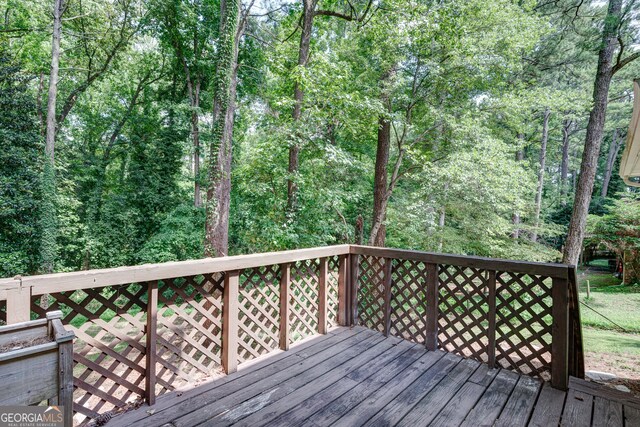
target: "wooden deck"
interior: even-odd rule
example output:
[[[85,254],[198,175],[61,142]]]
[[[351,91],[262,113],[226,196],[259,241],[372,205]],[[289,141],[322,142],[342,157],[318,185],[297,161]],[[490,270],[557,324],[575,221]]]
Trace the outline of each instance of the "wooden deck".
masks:
[[[391,337],[360,327],[351,328],[341,327],[292,347],[290,351],[281,351],[244,366],[236,373],[213,380],[187,390],[173,392],[159,397],[154,407],[144,406],[113,418],[109,426],[243,426],[358,426],[362,425],[391,426],[456,426],[461,425],[534,426],[570,425],[579,426],[640,426],[640,400],[632,399],[630,395],[572,378],[568,392],[557,390],[538,380],[502,369],[489,369],[487,365],[440,351],[426,351],[423,346]]]

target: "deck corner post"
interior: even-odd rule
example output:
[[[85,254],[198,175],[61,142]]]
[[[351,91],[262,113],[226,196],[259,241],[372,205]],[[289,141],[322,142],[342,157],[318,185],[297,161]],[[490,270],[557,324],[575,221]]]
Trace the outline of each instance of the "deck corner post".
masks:
[[[31,311],[30,309],[31,305],[31,287],[27,286],[22,286],[22,280],[20,286],[7,291],[6,310],[6,318],[7,324],[12,324],[30,321]]]
[[[389,336],[391,323],[391,308],[392,286],[393,262],[393,258],[384,258],[383,275],[384,303],[384,334],[387,338]]]
[[[150,406],[155,404],[156,397],[155,393],[156,383],[157,331],[157,316],[158,294],[158,281],[147,281],[147,316],[146,320],[145,365],[145,402]]]
[[[239,318],[239,270],[225,272],[224,277],[222,337],[222,363],[225,373],[229,374],[237,371],[238,361],[238,340]]]
[[[438,315],[439,311],[438,302],[439,293],[438,289],[439,285],[438,264],[428,263],[426,266],[427,277],[426,290],[426,330],[425,345],[428,351],[435,351],[438,347]]]
[[[360,256],[356,254],[351,254],[350,257],[350,302],[349,306],[350,310],[350,326],[357,326],[358,322],[358,291],[359,269]]]
[[[348,314],[349,310],[348,305],[349,300],[348,295],[348,285],[349,281],[348,274],[348,255],[342,255],[339,257],[338,270],[338,324],[341,326],[349,326]]]
[[[280,278],[280,298],[279,313],[280,317],[279,332],[279,348],[283,350],[289,350],[290,340],[289,334],[290,332],[290,321],[289,317],[290,311],[290,274],[291,268],[289,263],[280,264],[281,277]]]
[[[551,363],[551,385],[555,388],[562,390],[568,389],[569,372],[568,361],[569,339],[569,305],[568,296],[569,290],[567,278],[553,278],[552,283],[552,311],[553,319],[552,328]]]
[[[319,259],[320,263],[318,283],[319,287],[318,292],[318,334],[326,334],[328,327],[328,257],[324,257]]]

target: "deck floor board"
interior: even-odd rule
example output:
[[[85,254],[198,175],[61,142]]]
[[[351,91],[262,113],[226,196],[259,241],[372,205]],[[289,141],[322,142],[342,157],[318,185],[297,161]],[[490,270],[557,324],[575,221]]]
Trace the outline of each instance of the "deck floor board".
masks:
[[[517,426],[568,425],[589,427],[599,425],[640,427],[640,400],[605,389],[601,386],[572,378],[568,392],[553,389],[546,383],[502,369],[489,369],[486,365],[441,351],[428,352],[421,346],[360,327],[350,328],[335,328],[326,335],[318,336],[292,347],[289,351],[279,352],[241,367],[238,372],[186,389],[161,395],[153,407],[144,406],[113,418],[107,426],[161,426],[165,427],[222,426],[409,426]]]

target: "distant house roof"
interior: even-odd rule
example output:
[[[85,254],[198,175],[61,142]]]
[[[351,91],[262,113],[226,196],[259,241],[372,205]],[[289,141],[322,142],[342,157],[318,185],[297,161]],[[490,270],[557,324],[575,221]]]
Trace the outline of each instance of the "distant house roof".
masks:
[[[626,184],[632,186],[640,187],[640,84],[638,80],[635,80],[633,85],[634,89],[634,101],[632,118],[630,123],[620,167],[620,175]]]

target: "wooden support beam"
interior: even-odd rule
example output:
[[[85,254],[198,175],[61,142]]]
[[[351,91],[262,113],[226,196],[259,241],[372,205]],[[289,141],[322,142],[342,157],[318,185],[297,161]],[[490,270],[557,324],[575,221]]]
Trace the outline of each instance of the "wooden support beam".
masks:
[[[347,326],[348,324],[348,286],[349,282],[348,273],[348,267],[347,256],[343,255],[339,257],[338,272],[338,324],[341,326]]]
[[[239,270],[225,272],[224,277],[223,306],[222,343],[222,363],[225,373],[229,374],[237,371],[238,361],[239,300]]]
[[[290,263],[280,264],[281,277],[280,280],[280,324],[279,347],[283,350],[288,350],[290,343],[290,336],[289,338],[290,330],[290,283],[291,279],[290,274]]]
[[[328,327],[328,259],[324,257],[320,259],[319,277],[318,280],[319,284],[318,297],[318,334],[326,334]]]
[[[568,366],[569,313],[568,304],[568,281],[565,279],[554,278],[552,282],[552,305],[553,320],[552,327],[551,372],[551,383],[553,387],[563,390],[567,390],[569,377]]]
[[[391,323],[391,307],[392,285],[392,273],[393,259],[389,258],[385,258],[383,268],[383,278],[384,300],[384,335],[389,336],[390,329]]]
[[[438,314],[439,313],[438,300],[439,293],[438,291],[439,281],[437,264],[430,263],[426,265],[427,278],[426,289],[426,336],[425,343],[427,350],[434,351],[438,348]]]
[[[487,284],[488,292],[488,332],[487,330],[488,338],[488,345],[487,349],[488,357],[488,364],[491,369],[495,368],[496,352],[496,276],[496,272],[490,269],[488,272]]]
[[[359,255],[350,255],[350,320],[351,326],[356,326],[358,323],[358,289],[359,267],[359,263],[360,259]]]
[[[30,319],[31,291],[30,287],[20,286],[13,289],[7,290],[6,315],[7,324],[11,324],[29,321]]]
[[[145,358],[145,400],[148,405],[154,405],[156,398],[155,390],[156,386],[156,378],[157,336],[157,317],[158,295],[158,281],[149,281],[147,284],[147,306]]]

